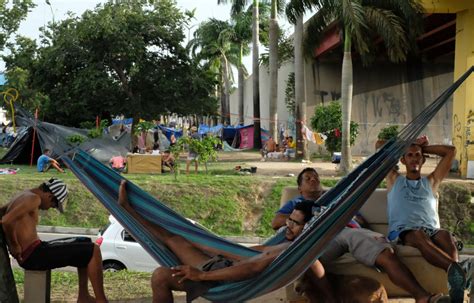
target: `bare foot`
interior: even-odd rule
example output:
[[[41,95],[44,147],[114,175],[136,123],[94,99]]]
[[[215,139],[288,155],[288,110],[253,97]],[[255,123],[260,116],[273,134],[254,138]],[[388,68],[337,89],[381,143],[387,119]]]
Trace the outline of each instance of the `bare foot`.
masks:
[[[120,205],[124,208],[127,209],[131,207],[129,203],[126,188],[127,181],[126,180],[122,180],[120,184],[119,191],[119,195],[118,199],[119,205]]]

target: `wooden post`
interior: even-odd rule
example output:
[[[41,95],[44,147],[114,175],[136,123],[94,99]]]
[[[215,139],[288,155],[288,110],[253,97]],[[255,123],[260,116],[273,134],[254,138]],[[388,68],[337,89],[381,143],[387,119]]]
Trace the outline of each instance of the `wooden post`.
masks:
[[[10,259],[9,254],[7,248],[6,239],[4,234],[3,229],[0,224],[0,302],[11,303],[18,303],[19,301],[13,274],[11,267]],[[0,219],[4,214],[4,210],[0,208]]]

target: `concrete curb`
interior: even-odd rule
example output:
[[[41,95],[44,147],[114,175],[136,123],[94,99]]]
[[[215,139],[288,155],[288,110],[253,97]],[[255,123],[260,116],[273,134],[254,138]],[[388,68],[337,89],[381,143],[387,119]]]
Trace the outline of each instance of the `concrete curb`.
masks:
[[[98,234],[100,229],[98,228],[87,228],[71,227],[49,226],[37,226],[37,230],[38,232],[47,233],[56,233],[65,234],[92,235],[96,235]]]
[[[86,235],[97,235],[101,229],[97,228],[89,228],[71,227],[49,226],[45,226],[39,225],[41,226],[37,226],[37,231],[43,233],[56,233],[65,234]],[[246,236],[224,236],[223,238],[233,242],[240,243],[245,243],[260,244],[264,242],[266,238]]]

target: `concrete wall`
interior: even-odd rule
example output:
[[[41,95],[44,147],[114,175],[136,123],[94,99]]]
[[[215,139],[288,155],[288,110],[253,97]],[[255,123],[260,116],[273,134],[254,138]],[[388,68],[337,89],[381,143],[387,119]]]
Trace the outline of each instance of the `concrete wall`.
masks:
[[[452,83],[454,64],[454,58],[450,55],[430,62],[423,62],[418,58],[403,64],[393,64],[382,62],[378,62],[367,67],[362,66],[355,58],[354,63],[354,90],[352,120],[359,123],[359,135],[352,150],[353,155],[369,155],[375,151],[375,143],[380,129],[389,125],[398,125],[402,128],[435,99]],[[315,107],[340,98],[340,86],[341,62],[337,59],[323,62],[306,62],[305,69],[305,91],[307,103],[307,120],[309,125],[311,118],[314,114]],[[450,100],[435,117],[424,131],[430,138],[432,143],[450,143],[452,135],[452,100]],[[289,116],[284,102],[286,83],[289,74],[293,68],[293,63],[281,67],[279,73],[278,104],[278,112],[279,124],[287,125]],[[260,97],[262,126],[268,129],[269,123],[269,76],[266,68],[262,67],[260,71]],[[252,97],[252,76],[245,81],[245,103],[244,107],[246,124],[252,123],[253,112]],[[237,113],[237,91],[231,97],[231,113]],[[310,152],[319,152],[323,149],[314,144],[309,144]],[[232,115],[232,123],[236,122],[237,116]]]
[[[289,74],[293,69],[293,63],[284,64],[279,70],[278,77],[278,124],[285,124],[285,128],[289,115],[285,103],[285,95],[286,83]],[[270,111],[269,102],[270,95],[269,86],[269,73],[267,68],[261,65],[260,70],[260,106],[261,126],[266,129],[269,129],[269,109]],[[244,89],[244,125],[253,124],[253,93],[252,75],[246,79]],[[231,124],[233,125],[237,124],[238,118],[238,90],[236,89],[232,94],[230,100]]]
[[[381,62],[365,67],[356,61],[354,65],[354,90],[352,114],[352,120],[359,124],[359,135],[352,149],[353,155],[367,155],[374,152],[377,136],[381,128],[391,125],[399,125],[400,130],[434,100],[452,83],[453,75],[453,57],[446,57],[435,62],[425,63],[414,63],[422,60],[414,60],[405,64],[393,64]],[[312,65],[316,76],[314,80],[315,88],[312,100],[308,100],[308,104],[326,104],[332,100],[340,99],[340,64],[336,62],[317,62]],[[452,100],[450,100],[433,119],[424,131],[429,137],[432,143],[450,143],[452,126]]]

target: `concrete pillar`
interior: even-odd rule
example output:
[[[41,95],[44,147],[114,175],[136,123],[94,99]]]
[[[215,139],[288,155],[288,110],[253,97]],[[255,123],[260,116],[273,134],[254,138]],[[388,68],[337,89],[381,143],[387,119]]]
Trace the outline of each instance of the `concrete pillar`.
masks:
[[[462,86],[458,88],[454,95],[453,104],[453,143],[457,149],[457,153],[456,158],[459,162],[459,166],[462,177],[468,177],[468,163],[469,165],[469,176],[474,179],[474,76],[472,73]],[[471,8],[457,12],[456,25],[455,59],[454,78],[456,80],[468,69],[474,64],[474,9]]]
[[[51,275],[51,270],[43,271],[33,271],[25,270],[24,285],[24,302],[46,303],[50,303],[50,295]]]

